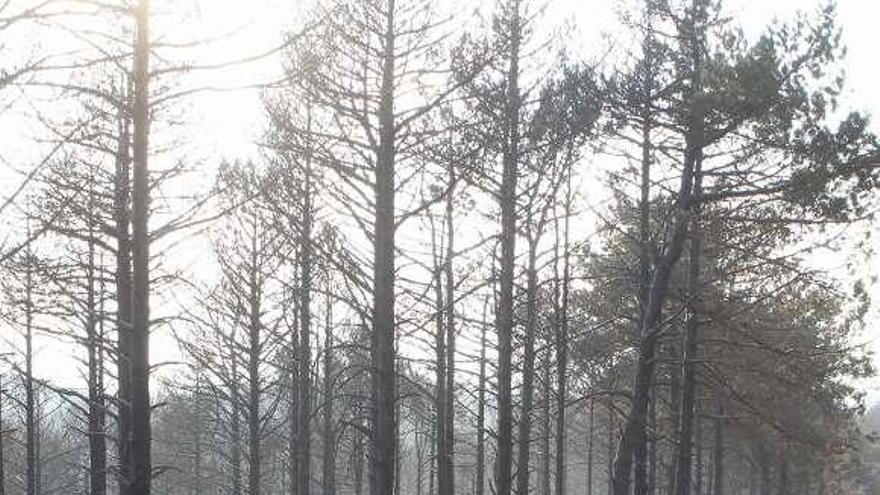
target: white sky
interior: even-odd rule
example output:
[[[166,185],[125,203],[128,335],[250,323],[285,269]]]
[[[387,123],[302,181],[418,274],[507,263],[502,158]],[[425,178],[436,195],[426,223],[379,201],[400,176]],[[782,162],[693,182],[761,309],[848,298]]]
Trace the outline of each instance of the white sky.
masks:
[[[260,53],[278,45],[285,27],[297,25],[298,14],[305,3],[301,0],[157,0],[155,35],[170,40],[213,38],[232,32],[233,36],[195,48],[181,49],[180,58],[206,63],[227,61]],[[192,157],[211,170],[222,158],[233,159],[259,156],[256,146],[265,127],[265,121],[258,90],[236,90],[200,93],[186,100],[186,119],[184,131]],[[880,66],[876,50],[880,47],[877,30],[880,17],[880,3],[872,0],[838,0],[839,21],[849,53],[846,62],[847,84],[844,105],[880,115]],[[594,56],[603,44],[601,34],[615,35],[615,9],[626,0],[547,0],[548,19],[573,23],[578,34],[569,42],[574,50]],[[748,33],[754,34],[775,17],[785,19],[798,9],[813,11],[823,2],[813,0],[726,0],[727,9]],[[279,73],[278,58],[270,57],[263,61],[227,69],[194,73],[186,78],[186,85],[234,88],[272,80]],[[847,255],[826,254],[815,263],[839,270]],[[876,326],[864,337],[880,355],[880,327]],[[492,4],[495,0],[437,0],[467,7]],[[40,360],[39,364],[49,375],[58,373],[59,360],[50,358]],[[863,385],[873,398],[880,398],[880,386],[872,383]],[[154,355],[161,360],[164,352],[160,347]],[[164,347],[170,344],[167,340],[160,340],[157,346]],[[8,159],[8,148],[0,153]],[[880,121],[873,126],[880,133]],[[0,129],[8,129],[0,120]]]
[[[856,109],[879,116],[874,123],[874,130],[880,134],[880,67],[878,21],[880,17],[880,2],[872,0],[838,0],[838,22],[843,30],[843,42],[849,51],[845,60],[846,86],[842,101],[843,109]],[[289,0],[206,0],[201,12],[207,30],[250,23],[242,32],[242,36],[224,43],[225,48],[210,54],[221,59],[233,53],[251,53],[277,44],[279,30],[295,21],[296,9]],[[201,137],[214,149],[221,150],[230,157],[229,151],[237,149],[244,155],[252,154],[254,141],[259,139],[264,122],[258,93],[244,92],[204,95],[196,100],[195,109],[205,118],[199,124]],[[548,19],[552,22],[570,22],[578,35],[569,41],[572,49],[594,57],[603,45],[602,34],[614,36],[616,21],[615,11],[630,0],[546,0]],[[725,0],[726,9],[749,35],[756,35],[774,18],[786,20],[799,10],[812,13],[826,2],[819,0]],[[837,252],[825,252],[816,256],[812,262],[835,273],[845,274],[847,262],[853,261],[853,254],[845,249]],[[880,318],[880,300],[869,317],[868,330],[858,339],[874,350],[876,365],[880,369],[880,325],[870,323]],[[252,72],[234,71],[233,84],[245,84],[262,70],[275,75],[276,65],[273,59]],[[880,399],[880,379],[861,384],[872,401]],[[491,5],[496,0],[451,0],[463,5]],[[880,262],[875,262],[872,272],[880,267]],[[213,73],[214,80],[225,78]]]

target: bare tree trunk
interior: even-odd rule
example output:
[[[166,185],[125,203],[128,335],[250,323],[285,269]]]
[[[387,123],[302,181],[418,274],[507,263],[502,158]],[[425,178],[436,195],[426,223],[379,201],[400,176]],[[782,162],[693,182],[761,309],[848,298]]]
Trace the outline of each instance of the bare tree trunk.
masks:
[[[32,271],[33,258],[29,242],[26,249],[25,300],[25,368],[24,384],[25,392],[25,435],[26,489],[27,495],[40,495],[38,466],[39,460],[37,430],[36,404],[33,371],[33,279]],[[28,227],[28,237],[31,231]]]
[[[242,460],[241,431],[239,412],[240,404],[239,394],[236,383],[233,393],[233,402],[230,407],[232,416],[231,419],[231,435],[232,489],[233,495],[242,495],[242,472],[241,474]]]
[[[446,375],[447,364],[446,351],[447,340],[446,335],[446,322],[444,318],[444,309],[443,278],[440,254],[437,252],[439,244],[437,240],[435,232],[432,232],[435,287],[435,352],[436,356],[435,367],[435,397],[434,406],[436,418],[435,423],[435,449],[436,455],[432,462],[436,462],[437,485],[438,495],[452,495],[447,484],[447,472],[449,468],[446,444],[447,436],[445,430],[447,426],[446,389],[447,384]],[[436,230],[433,225],[432,220],[432,230]]]
[[[594,424],[594,410],[595,402],[593,398],[590,398],[588,418],[587,457],[586,491],[586,495],[593,495],[593,488],[594,448],[594,435],[595,431]]]
[[[248,347],[249,355],[247,356],[248,388],[247,421],[248,425],[248,461],[249,465],[248,478],[248,485],[249,495],[260,495],[261,489],[261,420],[260,413],[261,391],[260,362],[262,354],[262,327],[260,319],[261,311],[261,282],[258,277],[258,267],[259,247],[257,241],[258,235],[255,231],[251,241],[250,253],[251,257],[249,270],[248,291]],[[257,220],[254,219],[254,228],[257,229]]]
[[[564,209],[563,232],[563,268],[560,306],[558,316],[556,342],[557,365],[556,418],[556,430],[555,443],[556,457],[555,461],[556,481],[555,495],[564,495],[566,491],[566,412],[569,327],[568,315],[570,283],[570,259],[569,232],[572,199],[571,182],[571,170],[569,166],[566,170],[566,192]],[[590,440],[592,443],[592,432]]]
[[[2,375],[0,375],[0,495],[6,495],[5,470],[5,457],[4,453],[5,443],[4,439],[6,432],[3,423],[3,398]]]
[[[292,495],[299,495],[298,475],[299,471],[299,427],[300,423],[299,392],[301,382],[299,360],[299,320],[300,314],[299,305],[301,301],[296,295],[292,295],[294,308],[292,327],[289,331],[289,354],[290,384],[288,410],[289,415],[288,422],[288,464],[289,490]],[[299,270],[295,268],[293,275],[294,279],[293,283],[296,288],[300,283]],[[300,257],[298,252],[294,255],[298,261]]]
[[[649,36],[645,44],[645,58],[646,72],[643,90],[644,109],[642,128],[641,196],[639,206],[640,277],[639,300],[639,320],[643,322],[646,312],[650,288],[651,276],[650,216],[650,190],[651,186],[650,177],[652,145],[651,136],[652,129],[651,116],[653,111],[651,99],[654,84],[653,79],[651,40]],[[647,468],[647,430],[644,426],[637,432],[636,441],[633,447],[634,465],[634,495],[648,495]],[[641,339],[644,326],[640,324],[637,338]],[[648,381],[653,382],[653,367]]]
[[[786,459],[780,459],[779,463],[780,465],[780,473],[779,492],[778,490],[779,495],[789,495],[789,465]]]
[[[234,330],[229,342],[230,348],[229,354],[231,375],[229,394],[230,398],[229,409],[230,420],[229,429],[230,454],[232,495],[243,495],[242,468],[242,436],[240,415],[242,406],[242,399],[241,395],[238,356],[237,349],[234,343],[235,339]]]
[[[395,319],[395,259],[395,152],[396,130],[394,112],[395,59],[395,0],[387,0],[381,91],[378,114],[379,124],[379,145],[375,167],[375,223],[374,227],[373,324],[371,343],[371,378],[372,424],[370,448],[370,495],[390,495],[394,489],[396,434]]]
[[[478,402],[477,418],[476,477],[475,495],[485,495],[485,422],[486,392],[486,331],[488,324],[486,317],[486,306],[488,301],[484,305],[483,315],[481,328],[480,351]]]
[[[203,443],[202,434],[204,426],[203,423],[201,385],[202,379],[201,375],[197,375],[195,387],[195,430],[193,470],[194,483],[191,495],[202,495],[202,475],[203,453]]]
[[[517,179],[517,168],[519,163],[520,115],[519,61],[521,37],[520,0],[508,0],[513,16],[509,44],[505,116],[502,181],[500,190],[501,230],[500,242],[501,246],[499,293],[497,313],[497,326],[499,354],[498,381],[498,409],[496,495],[511,495],[513,450],[512,423],[512,399],[511,395],[512,375],[513,290],[517,215],[516,201]]]
[[[436,470],[436,461],[437,453],[436,436],[437,434],[436,421],[434,427],[430,429],[429,436],[430,434],[429,442],[431,447],[430,460],[431,460],[429,474],[429,480],[428,495],[433,495],[435,492],[435,479],[437,475]]]
[[[364,457],[363,433],[359,427],[355,428],[353,449],[354,491],[355,495],[363,495],[363,479]]]
[[[648,473],[647,490],[648,494],[652,494],[656,493],[657,485],[656,486],[657,478],[657,404],[656,389],[653,385],[650,397],[649,410],[649,430],[648,445],[650,448],[650,454],[648,460]]]
[[[535,349],[535,337],[537,321],[537,236],[530,236],[528,250],[526,321],[523,363],[522,403],[519,420],[518,444],[517,481],[516,495],[528,495],[530,491],[530,463],[531,435],[534,383]]]
[[[324,401],[323,408],[323,437],[322,446],[323,450],[322,479],[323,495],[336,495],[336,449],[334,415],[334,388],[333,384],[335,371],[334,344],[332,313],[332,303],[331,294],[329,290],[326,298],[325,321],[323,395]],[[328,275],[328,287],[329,285],[329,273]]]
[[[717,416],[715,420],[714,443],[713,449],[714,453],[713,457],[714,473],[712,495],[724,495],[725,470],[724,469],[724,431],[723,416],[725,412],[723,403],[719,401],[716,411]]]
[[[134,99],[132,112],[133,126],[133,148],[132,257],[132,309],[131,374],[131,460],[133,471],[130,495],[149,495],[152,475],[151,452],[151,430],[149,335],[149,240],[148,227],[149,205],[148,144],[150,119],[149,102],[149,58],[150,54],[149,37],[149,0],[140,0],[135,12],[137,27],[134,57]]]
[[[130,214],[131,193],[130,188],[130,118],[121,114],[118,127],[119,137],[117,149],[114,184],[114,210],[116,237],[116,260],[115,277],[117,313],[116,317],[117,329],[117,426],[118,432],[117,445],[118,467],[117,482],[119,495],[129,495],[132,476],[130,453],[131,417],[131,397],[130,388],[131,374],[132,290],[132,271],[130,225],[131,221]]]
[[[299,312],[300,336],[298,357],[299,370],[298,399],[297,452],[297,493],[301,495],[309,495],[311,475],[311,385],[311,302],[312,280],[312,242],[313,219],[311,145],[312,110],[310,102],[307,111],[307,137],[302,204],[302,215],[300,246],[300,289]]]
[[[608,406],[607,445],[607,471],[608,493],[609,495],[613,495],[615,491],[614,477],[615,461],[615,447],[614,449],[616,422],[613,406],[609,401]]]
[[[694,489],[695,495],[703,495],[704,477],[704,454],[702,434],[703,430],[703,425],[695,403],[694,420],[694,450],[695,460]]]
[[[414,430],[414,439],[416,455],[416,466],[415,495],[423,495],[424,462],[424,449],[423,438],[424,434],[421,430],[425,427],[425,423],[424,419],[418,419],[418,425]]]
[[[699,428],[695,410],[696,404],[696,384],[695,363],[697,348],[698,314],[696,310],[699,287],[699,268],[701,244],[696,216],[692,230],[694,236],[692,240],[689,281],[691,310],[686,325],[682,361],[682,389],[676,470],[674,489],[675,495],[686,495],[690,493],[693,447],[693,437],[694,427]],[[701,445],[697,445],[697,449],[701,449]],[[698,486],[701,481],[698,476]]]
[[[551,369],[549,349],[543,355],[541,369],[542,367],[542,381],[543,383],[541,401],[541,409],[542,413],[541,420],[541,454],[540,495],[550,495],[551,489],[551,469],[550,441],[551,431],[550,420],[551,412],[550,408],[551,380]]]
[[[454,228],[453,224],[455,185],[456,179],[452,163],[448,166],[450,186],[447,196],[445,216],[446,226],[446,249],[444,270],[446,282],[445,293],[446,336],[447,340],[445,377],[446,381],[445,392],[445,412],[444,417],[446,424],[443,430],[445,437],[443,444],[445,449],[440,455],[445,458],[446,469],[444,485],[446,489],[445,493],[441,491],[439,495],[454,495],[455,489],[454,457],[455,443],[455,361],[456,337],[455,314],[454,246]]]
[[[103,369],[102,356],[103,342],[102,336],[98,332],[98,317],[96,313],[95,254],[95,231],[91,215],[88,219],[88,258],[86,270],[87,286],[86,302],[87,312],[86,331],[87,337],[88,397],[88,430],[90,495],[104,495],[106,491],[106,458],[104,394],[102,381]],[[94,177],[89,187],[89,211],[94,211],[97,206],[94,201]]]

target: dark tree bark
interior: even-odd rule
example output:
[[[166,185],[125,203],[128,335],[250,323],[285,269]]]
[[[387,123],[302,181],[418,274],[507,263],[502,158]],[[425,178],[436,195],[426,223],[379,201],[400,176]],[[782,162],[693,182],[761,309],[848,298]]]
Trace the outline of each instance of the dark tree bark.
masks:
[[[232,400],[230,406],[231,421],[230,428],[231,452],[230,457],[232,465],[232,491],[233,495],[242,495],[242,439],[240,415],[241,399],[237,384],[238,380],[237,373],[233,372],[233,381]],[[233,371],[237,370],[237,364],[233,363]]]
[[[724,457],[724,425],[723,421],[724,409],[724,405],[719,401],[716,411],[716,415],[714,427],[713,462],[714,469],[713,476],[713,486],[712,495],[724,495],[725,480]]]
[[[488,324],[486,317],[486,308],[484,307],[481,329],[478,398],[477,421],[476,472],[475,495],[485,495],[485,419],[486,397],[486,331]]]
[[[551,453],[550,449],[551,425],[550,417],[551,415],[550,402],[551,386],[551,367],[549,354],[549,350],[543,354],[541,366],[542,374],[541,417],[541,442],[540,491],[540,495],[550,495],[551,489]]]
[[[25,298],[25,371],[24,379],[25,399],[25,449],[26,477],[25,482],[27,495],[39,495],[39,472],[38,431],[34,380],[33,371],[33,313],[34,309],[33,296],[33,257],[29,242],[26,249]],[[28,236],[30,236],[30,228],[28,228]]]
[[[130,118],[120,114],[118,128],[119,136],[115,165],[114,190],[114,212],[116,243],[116,259],[115,276],[117,313],[116,317],[117,331],[117,348],[116,352],[117,366],[117,448],[118,466],[117,483],[120,495],[129,495],[132,472],[130,455],[131,417],[131,344],[132,322],[132,256],[130,233],[131,182],[130,159]]]
[[[594,448],[594,435],[595,431],[594,422],[594,410],[595,402],[593,398],[590,398],[588,418],[587,456],[586,490],[586,495],[593,495],[593,488]]]
[[[444,270],[445,276],[445,286],[446,346],[445,389],[444,404],[445,410],[444,419],[446,424],[443,430],[445,438],[443,444],[445,449],[441,454],[446,465],[444,486],[446,491],[441,491],[439,495],[455,495],[454,457],[455,443],[455,370],[456,334],[455,315],[454,245],[454,227],[453,223],[455,186],[456,178],[452,163],[448,166],[450,187],[447,193],[445,213],[446,247]]]
[[[615,490],[614,479],[614,470],[615,466],[614,462],[615,456],[615,450],[614,445],[615,441],[616,419],[613,408],[613,404],[609,401],[607,408],[608,415],[607,432],[607,474],[608,494],[613,495]]]
[[[3,386],[2,375],[0,375],[0,495],[6,495],[5,458],[4,451],[6,430],[4,426],[3,405],[5,402],[3,398]]]
[[[789,465],[786,459],[780,459],[779,464],[780,464],[779,475],[779,495],[789,495],[790,491],[789,469]]]
[[[247,361],[247,406],[246,410],[248,431],[248,485],[249,495],[261,495],[261,469],[262,465],[261,450],[261,421],[260,406],[262,398],[262,382],[260,374],[260,366],[262,359],[262,323],[260,317],[262,313],[262,282],[258,273],[260,264],[259,260],[261,247],[258,243],[258,233],[255,231],[251,239],[250,254],[247,283],[248,350]],[[254,228],[257,230],[258,220],[254,219]]]
[[[502,179],[500,192],[501,230],[500,242],[501,247],[498,307],[496,311],[499,355],[498,379],[498,409],[496,495],[511,495],[513,450],[512,423],[512,399],[511,395],[512,373],[513,291],[517,226],[517,170],[519,162],[521,95],[519,85],[519,66],[521,35],[520,0],[509,0],[512,17],[509,32],[506,89],[506,100],[502,165]]]
[[[447,482],[447,472],[450,468],[446,444],[447,436],[445,431],[448,424],[446,418],[447,384],[446,373],[447,367],[446,350],[447,340],[446,335],[447,325],[445,320],[443,284],[444,284],[440,255],[437,251],[436,237],[432,235],[435,240],[434,252],[435,304],[435,374],[434,407],[436,419],[434,423],[435,451],[437,455],[432,457],[432,462],[436,462],[437,485],[438,495],[451,495]]]
[[[384,46],[381,89],[378,114],[379,126],[379,145],[375,166],[375,198],[373,300],[373,326],[371,338],[371,378],[372,424],[370,448],[370,495],[388,495],[394,492],[396,436],[395,317],[395,152],[396,130],[394,111],[395,65],[395,0],[386,0]]]
[[[334,398],[335,392],[333,384],[336,371],[332,314],[332,300],[330,291],[328,290],[326,301],[324,354],[323,401],[322,481],[323,495],[336,495],[336,433],[334,413]]]
[[[291,371],[289,381],[290,385],[288,405],[289,416],[288,421],[288,466],[289,488],[292,495],[299,495],[299,437],[300,433],[299,429],[300,421],[299,392],[302,380],[300,376],[299,356],[300,326],[299,321],[300,313],[299,306],[301,302],[298,297],[292,296],[294,306],[292,327],[289,331],[289,366]],[[299,270],[294,270],[294,286],[298,286],[300,282]],[[300,257],[297,251],[296,258],[298,261]]]
[[[353,478],[354,490],[355,495],[362,495],[363,491],[364,449],[363,433],[360,427],[363,425],[358,425],[354,433],[353,458],[353,468],[354,474]]]
[[[517,495],[528,495],[530,491],[530,466],[531,436],[535,365],[535,336],[537,324],[537,268],[536,264],[537,256],[537,236],[529,236],[526,299],[526,320],[524,342],[522,395],[520,416],[518,420],[519,429],[518,434],[517,486],[516,491]]]
[[[639,293],[639,321],[644,322],[649,294],[651,279],[652,249],[650,243],[650,209],[651,171],[653,147],[652,141],[653,113],[654,72],[653,63],[653,32],[651,24],[652,7],[647,6],[647,35],[643,44],[644,70],[642,85],[642,139],[641,146],[642,150],[640,182],[639,221],[639,242],[640,246],[639,261],[640,282]],[[647,428],[641,428],[637,433],[633,448],[634,464],[634,495],[648,495],[647,464],[648,445]],[[640,334],[635,338],[642,339],[643,323],[636,327]],[[653,382],[653,375],[649,380]]]
[[[132,321],[131,354],[131,458],[133,472],[130,495],[150,495],[152,474],[151,451],[151,427],[149,335],[149,241],[148,226],[149,204],[148,142],[150,120],[149,97],[150,62],[149,21],[149,0],[140,0],[135,11],[137,28],[134,55],[134,98],[132,111],[133,133],[132,246]]]
[[[699,231],[699,215],[695,213],[692,227],[691,256],[689,267],[689,282],[690,292],[689,303],[690,309],[685,331],[685,340],[683,344],[682,369],[682,388],[677,449],[676,474],[673,492],[677,495],[689,495],[692,473],[693,439],[695,424],[698,420],[696,416],[696,374],[695,365],[697,349],[697,335],[699,327],[698,304],[700,286],[700,254],[702,247]],[[702,476],[698,476],[698,484],[700,484]],[[697,445],[696,449],[701,449],[701,445]]]
[[[561,285],[561,301],[559,305],[556,341],[556,361],[557,371],[555,448],[556,454],[555,460],[556,484],[555,495],[563,495],[566,491],[566,417],[569,323],[568,318],[570,283],[570,254],[569,231],[572,198],[571,194],[571,169],[566,168],[566,189],[563,225],[563,269]],[[592,399],[590,408],[592,412]],[[592,443],[592,431],[590,441]]]
[[[300,276],[299,309],[300,339],[298,349],[298,392],[297,457],[297,494],[309,495],[311,475],[311,430],[310,426],[312,413],[311,406],[311,313],[312,271],[312,238],[313,224],[312,147],[312,111],[310,106],[307,111],[307,122],[306,126],[307,138],[305,157],[302,203],[302,215],[299,260]]]
[[[89,473],[90,495],[104,495],[106,491],[106,472],[105,411],[103,381],[103,336],[99,332],[96,296],[95,233],[92,217],[88,217],[88,257],[86,271],[86,306],[88,314],[86,320],[86,334],[88,381],[88,411]],[[89,211],[95,211],[94,179],[89,187]]]

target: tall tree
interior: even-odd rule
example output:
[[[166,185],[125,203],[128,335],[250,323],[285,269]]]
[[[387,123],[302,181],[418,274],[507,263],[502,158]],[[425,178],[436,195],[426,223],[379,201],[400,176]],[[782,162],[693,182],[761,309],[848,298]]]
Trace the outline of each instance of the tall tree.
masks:
[[[148,168],[150,112],[149,95],[150,69],[150,45],[149,34],[150,0],[140,0],[135,8],[136,30],[134,58],[132,120],[132,174],[133,178],[132,195],[132,315],[130,369],[131,415],[131,438],[130,449],[132,473],[130,495],[149,495],[153,475],[151,457],[151,437],[150,356],[149,352],[150,334],[149,297],[150,293],[149,266],[150,261],[148,221],[150,194]]]

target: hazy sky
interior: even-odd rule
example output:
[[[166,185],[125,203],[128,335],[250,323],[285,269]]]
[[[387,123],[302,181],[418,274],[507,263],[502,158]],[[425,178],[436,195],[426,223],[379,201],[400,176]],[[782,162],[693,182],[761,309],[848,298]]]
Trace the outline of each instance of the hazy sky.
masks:
[[[286,27],[297,25],[298,12],[305,3],[298,0],[157,0],[155,35],[168,40],[221,38],[216,41],[165,55],[206,63],[227,61],[263,52],[277,46]],[[203,163],[206,170],[210,170],[223,158],[229,159],[255,157],[258,153],[257,144],[266,125],[258,90],[204,91],[187,99],[181,113],[186,115],[184,133],[193,157]],[[878,61],[878,21],[880,17],[880,3],[873,0],[838,0],[839,22],[849,51],[846,63],[847,84],[844,103],[849,107],[880,115],[880,65]],[[550,23],[568,22],[575,27],[574,35],[568,42],[573,51],[595,56],[607,39],[622,35],[615,30],[615,10],[631,0],[547,0],[547,18]],[[754,34],[775,17],[788,18],[798,9],[812,13],[824,2],[813,0],[726,0],[727,10],[748,33]],[[201,71],[188,76],[184,84],[195,87],[236,88],[273,80],[279,73],[279,58],[268,57],[260,61],[221,70]],[[494,0],[437,0],[448,6],[454,2],[456,12],[468,12],[480,5],[491,5]],[[816,262],[831,268],[843,264],[845,254],[826,254]],[[863,337],[880,353],[880,325]],[[880,398],[880,386],[865,384],[873,398]],[[873,126],[880,133],[880,120]]]

